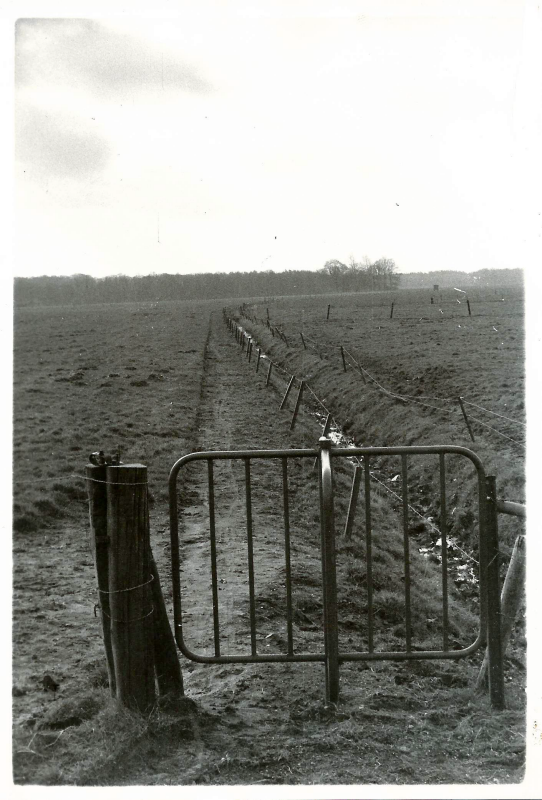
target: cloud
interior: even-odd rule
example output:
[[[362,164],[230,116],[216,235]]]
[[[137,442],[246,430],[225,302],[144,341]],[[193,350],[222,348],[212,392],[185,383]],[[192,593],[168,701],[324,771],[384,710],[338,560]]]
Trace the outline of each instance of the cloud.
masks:
[[[116,100],[135,91],[155,91],[159,89],[174,89],[202,94],[210,92],[212,87],[192,66],[184,62],[175,51],[143,40],[134,35],[113,30],[98,21],[85,19],[18,19],[16,26],[15,80],[17,86],[26,87],[41,83],[75,89],[84,88],[102,97]]]
[[[61,178],[65,177],[81,179],[103,170],[109,158],[110,152],[110,145],[90,127],[86,129],[82,128],[81,121],[57,113],[49,113],[28,105],[18,109],[16,116],[16,156],[31,172],[31,177],[38,179],[44,176],[54,175]]]

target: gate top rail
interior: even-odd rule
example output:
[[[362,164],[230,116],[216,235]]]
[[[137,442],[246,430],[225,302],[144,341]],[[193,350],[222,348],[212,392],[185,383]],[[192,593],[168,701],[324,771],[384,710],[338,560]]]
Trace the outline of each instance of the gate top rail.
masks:
[[[468,458],[475,466],[481,477],[485,476],[484,466],[478,455],[467,447],[450,445],[426,445],[428,446],[362,447],[330,447],[330,456],[389,456],[393,455],[452,454],[462,455]],[[177,460],[171,469],[169,481],[170,487],[174,484],[180,468],[190,461],[216,459],[241,459],[251,458],[269,459],[285,457],[304,458],[313,458],[319,455],[319,448],[285,449],[254,449],[226,451],[200,451],[188,454]],[[499,505],[514,506],[520,508],[520,504],[501,501]],[[505,513],[512,513],[521,514],[508,509],[500,508]]]
[[[460,446],[448,445],[428,445],[426,446],[365,447],[354,447],[342,448],[332,447],[330,451],[331,456],[342,456],[346,455],[357,456],[364,456],[419,455],[428,454],[455,454],[465,456],[473,463],[481,477],[485,477],[485,470],[482,462],[479,456],[474,452],[468,448]]]

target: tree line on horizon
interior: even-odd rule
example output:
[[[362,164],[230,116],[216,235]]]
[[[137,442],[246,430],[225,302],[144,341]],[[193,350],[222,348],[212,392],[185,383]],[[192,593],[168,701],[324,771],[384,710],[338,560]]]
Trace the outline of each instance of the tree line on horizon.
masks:
[[[189,274],[153,274],[142,276],[115,275],[97,279],[84,273],[67,276],[42,276],[29,278],[17,277],[14,281],[14,302],[16,306],[37,305],[84,305],[94,303],[138,302],[172,300],[194,300],[322,294],[363,291],[394,291],[400,288],[430,288],[437,282],[441,287],[452,286],[522,285],[523,274],[521,269],[499,270],[481,270],[476,273],[466,273],[458,271],[439,271],[428,273],[397,274],[394,260],[383,258],[371,264],[366,258],[362,264],[351,258],[348,266],[335,259],[326,262],[323,268],[314,271],[300,270],[288,270],[284,272],[263,271]]]

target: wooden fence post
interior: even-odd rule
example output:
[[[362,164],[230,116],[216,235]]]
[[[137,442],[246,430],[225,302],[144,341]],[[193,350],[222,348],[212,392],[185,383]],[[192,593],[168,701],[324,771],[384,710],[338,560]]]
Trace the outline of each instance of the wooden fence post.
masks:
[[[501,642],[503,659],[509,641],[516,617],[520,607],[523,597],[525,581],[525,535],[519,535],[516,540],[502,590],[501,599]],[[483,691],[487,686],[488,655],[486,651],[477,681],[476,688]]]
[[[342,346],[341,344],[340,349],[343,366],[344,373],[345,372],[347,372],[347,368],[345,358],[344,351]]]
[[[261,349],[262,348],[258,347],[258,352],[256,366],[256,372],[260,371],[259,370],[259,367],[261,355]]]
[[[362,474],[361,466],[357,465],[354,468],[354,474],[351,492],[344,533],[345,538],[350,538],[352,531],[357,505]]]
[[[392,302],[391,306],[390,319],[394,318],[393,317],[394,306],[394,302]]]
[[[296,376],[292,376],[289,382],[285,393],[282,401],[279,407],[281,411],[284,407],[294,382]]]
[[[329,304],[328,303],[327,312],[326,320],[329,320],[330,312],[331,305]]]
[[[469,421],[464,407],[463,400],[461,396],[458,397],[458,398],[462,413],[472,441],[475,442],[475,438]]]
[[[298,395],[296,401],[292,419],[291,421],[290,430],[294,428],[299,410],[302,398],[304,387],[304,382],[305,381],[301,380]]]
[[[268,386],[269,385],[272,367],[272,363],[273,362],[269,361],[269,366],[267,375],[266,380],[266,386]]]
[[[116,686],[111,635],[111,618],[109,599],[109,581],[107,519],[106,474],[106,467],[88,464],[86,470],[89,507],[91,547],[95,565],[98,593],[99,605],[101,612],[104,645],[106,656],[110,691],[112,696],[116,697]]]
[[[124,705],[132,707],[144,712],[149,712],[155,703],[153,628],[152,573],[148,529],[147,468],[139,463],[106,467],[107,493],[107,531],[109,539],[109,598],[111,617],[111,637],[116,681],[117,699]]]

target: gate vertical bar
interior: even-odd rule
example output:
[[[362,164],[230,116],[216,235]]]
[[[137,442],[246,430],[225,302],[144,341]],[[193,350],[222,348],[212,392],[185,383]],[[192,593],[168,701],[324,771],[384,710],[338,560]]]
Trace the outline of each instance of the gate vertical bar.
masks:
[[[332,440],[321,437],[319,441],[320,457],[319,481],[320,491],[321,527],[323,583],[324,632],[326,679],[326,702],[337,703],[339,696],[338,626],[337,603],[335,542],[332,473],[330,449]]]
[[[486,501],[487,573],[487,625],[490,697],[493,708],[500,710],[505,708],[503,657],[501,635],[501,604],[499,580],[499,562],[496,483],[495,476],[486,476]]]
[[[250,625],[251,629],[251,649],[252,655],[256,655],[256,630],[255,607],[254,574],[253,547],[252,512],[251,493],[250,458],[245,458],[245,481],[246,503],[247,537],[249,580]]]
[[[282,457],[282,464],[283,504],[285,545],[285,568],[286,590],[287,618],[287,648],[288,655],[293,655],[293,626],[291,574],[290,547],[289,497],[288,488],[287,457]]]
[[[210,537],[211,559],[212,592],[213,614],[214,638],[215,655],[220,656],[219,619],[219,607],[218,596],[217,573],[216,538],[215,513],[214,482],[213,459],[208,459],[208,491],[209,513]]]
[[[372,557],[372,532],[371,509],[370,473],[369,458],[366,454],[364,457],[364,478],[365,500],[366,543],[366,560],[367,598],[368,620],[368,647],[371,654],[374,650],[373,599]]]
[[[407,652],[411,652],[411,626],[410,567],[410,551],[408,527],[408,516],[409,512],[408,499],[407,457],[404,453],[401,457],[402,469],[402,488],[403,510],[403,530],[404,562],[405,572],[404,579],[405,607],[405,625],[406,647]]]
[[[445,465],[445,457],[443,452],[439,455],[440,467],[440,518],[441,540],[441,556],[442,578],[443,608],[443,650],[447,652],[448,648],[449,613],[448,612],[448,578],[447,555],[447,532],[445,484],[446,480]]]

